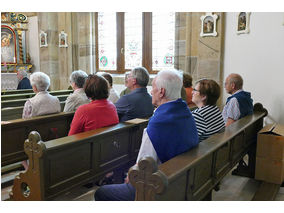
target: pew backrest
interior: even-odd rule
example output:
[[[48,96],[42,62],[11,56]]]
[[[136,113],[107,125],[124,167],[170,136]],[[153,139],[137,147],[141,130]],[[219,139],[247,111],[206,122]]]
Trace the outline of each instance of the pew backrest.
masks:
[[[26,99],[31,98],[36,95],[35,94],[34,92],[30,93],[26,93],[16,94],[5,95],[1,95],[1,101],[15,100],[22,99]],[[61,90],[57,91],[51,91],[48,93],[54,96],[65,95],[69,95],[74,92],[72,91],[74,90]]]
[[[2,130],[1,139],[1,166],[3,166],[23,160],[28,159],[24,152],[24,142],[30,132],[34,130],[40,132],[41,136],[44,141],[50,140],[56,138],[67,136],[74,114],[74,112],[65,113],[64,112],[60,113],[34,117],[27,119],[18,119],[10,121],[1,125],[1,132]]]
[[[120,123],[116,125],[86,132],[81,133],[74,135],[43,142],[40,135],[36,131],[32,131],[25,143],[25,151],[29,158],[29,169],[15,178],[13,187],[10,196],[12,200],[52,200],[57,196],[77,186],[85,184],[92,180],[98,180],[107,173],[121,167],[129,167],[134,164],[140,147],[143,130],[147,125],[148,120],[139,119],[141,122],[131,123]],[[28,186],[29,190],[23,190],[23,186]]]
[[[20,119],[22,118],[23,110],[24,106],[21,106],[17,107],[9,107],[1,109],[1,121],[7,121],[11,120]],[[65,103],[65,101],[61,101],[63,102],[60,102],[61,107],[61,111],[65,110],[64,109]]]
[[[24,106],[25,102],[30,98],[25,98],[25,99],[9,100],[1,101],[1,108],[12,107]],[[60,95],[56,96],[59,100],[60,102],[65,101],[66,101],[66,100],[69,95],[65,95],[67,94],[63,95]]]
[[[9,90],[1,91],[1,96],[4,95],[19,94],[28,93],[32,93],[33,91],[33,89],[24,89],[20,90]]]
[[[201,200],[205,198],[220,181],[244,156],[250,150],[255,150],[257,133],[263,126],[263,119],[267,114],[267,110],[263,108],[261,104],[256,104],[254,108],[254,113],[241,119],[226,127],[224,132],[215,134],[203,141],[196,147],[171,159],[168,161],[158,166],[152,158],[144,158],[136,165],[129,169],[129,179],[131,183],[136,189],[136,200]]]

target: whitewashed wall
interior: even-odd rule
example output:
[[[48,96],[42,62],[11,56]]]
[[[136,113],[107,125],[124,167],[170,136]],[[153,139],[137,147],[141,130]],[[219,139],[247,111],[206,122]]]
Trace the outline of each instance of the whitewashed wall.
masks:
[[[238,73],[244,78],[244,90],[251,91],[254,103],[258,102],[262,103],[269,113],[265,123],[270,123],[275,122],[284,124],[284,13],[260,13],[252,12],[250,18],[250,33],[237,35],[236,33],[237,17],[237,13],[227,13],[226,16],[224,57],[224,80],[229,73]],[[229,95],[224,95],[223,103],[225,104],[226,99]]]

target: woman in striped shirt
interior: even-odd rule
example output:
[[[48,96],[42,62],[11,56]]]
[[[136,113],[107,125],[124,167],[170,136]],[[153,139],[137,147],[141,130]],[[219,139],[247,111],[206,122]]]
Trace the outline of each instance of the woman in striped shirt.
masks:
[[[197,82],[193,90],[192,95],[192,101],[196,104],[198,108],[192,112],[195,120],[196,126],[198,131],[199,141],[200,142],[204,140],[213,134],[224,130],[225,125],[220,109],[215,105],[220,95],[220,86],[213,80],[206,79],[202,79]]]

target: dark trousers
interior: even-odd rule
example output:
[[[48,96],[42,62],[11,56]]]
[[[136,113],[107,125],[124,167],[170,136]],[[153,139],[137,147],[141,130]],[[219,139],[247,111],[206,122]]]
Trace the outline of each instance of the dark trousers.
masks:
[[[134,201],[135,199],[135,188],[129,183],[127,184],[114,184],[106,185],[102,186],[95,192],[94,197],[96,201]]]

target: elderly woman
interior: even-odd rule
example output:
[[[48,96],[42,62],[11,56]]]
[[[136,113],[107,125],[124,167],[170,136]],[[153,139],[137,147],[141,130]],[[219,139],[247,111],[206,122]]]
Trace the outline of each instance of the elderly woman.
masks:
[[[117,124],[119,121],[117,113],[116,108],[111,102],[107,100],[109,93],[107,80],[103,77],[98,75],[89,75],[86,81],[84,88],[87,97],[91,98],[91,103],[80,106],[76,111],[73,119],[71,125],[70,130],[68,135],[73,135],[78,133],[96,129],[99,128],[112,125]]]
[[[70,83],[74,92],[67,97],[63,112],[64,111],[65,112],[77,111],[75,110],[80,106],[84,104],[90,103],[89,99],[87,97],[83,88],[85,83],[85,81],[88,76],[85,72],[81,70],[76,70],[78,71],[73,71],[70,77]]]
[[[128,76],[130,73],[130,71],[129,71],[125,73],[125,80],[124,78],[125,82],[124,83],[126,87],[120,94],[120,97],[122,97],[122,96],[130,93],[131,92],[130,88],[127,87],[128,81]]]
[[[22,117],[23,118],[28,118],[36,116],[50,114],[55,113],[59,113],[61,110],[60,103],[57,97],[50,95],[47,91],[50,85],[50,80],[49,76],[42,72],[35,72],[30,76],[30,80],[33,91],[37,94],[35,96],[27,100],[24,106]]]
[[[194,117],[196,125],[198,131],[199,141],[201,141],[216,133],[224,130],[225,126],[224,119],[223,121],[222,115],[219,109],[216,105],[216,103],[220,95],[220,88],[218,84],[213,80],[204,79],[197,82],[194,88],[192,94],[192,101],[196,104],[198,108],[191,113]]]
[[[102,73],[101,75],[108,81],[109,85],[109,94],[108,101],[109,99],[112,103],[116,103],[120,97],[118,93],[113,87],[113,79],[111,75],[112,74],[106,73]]]

